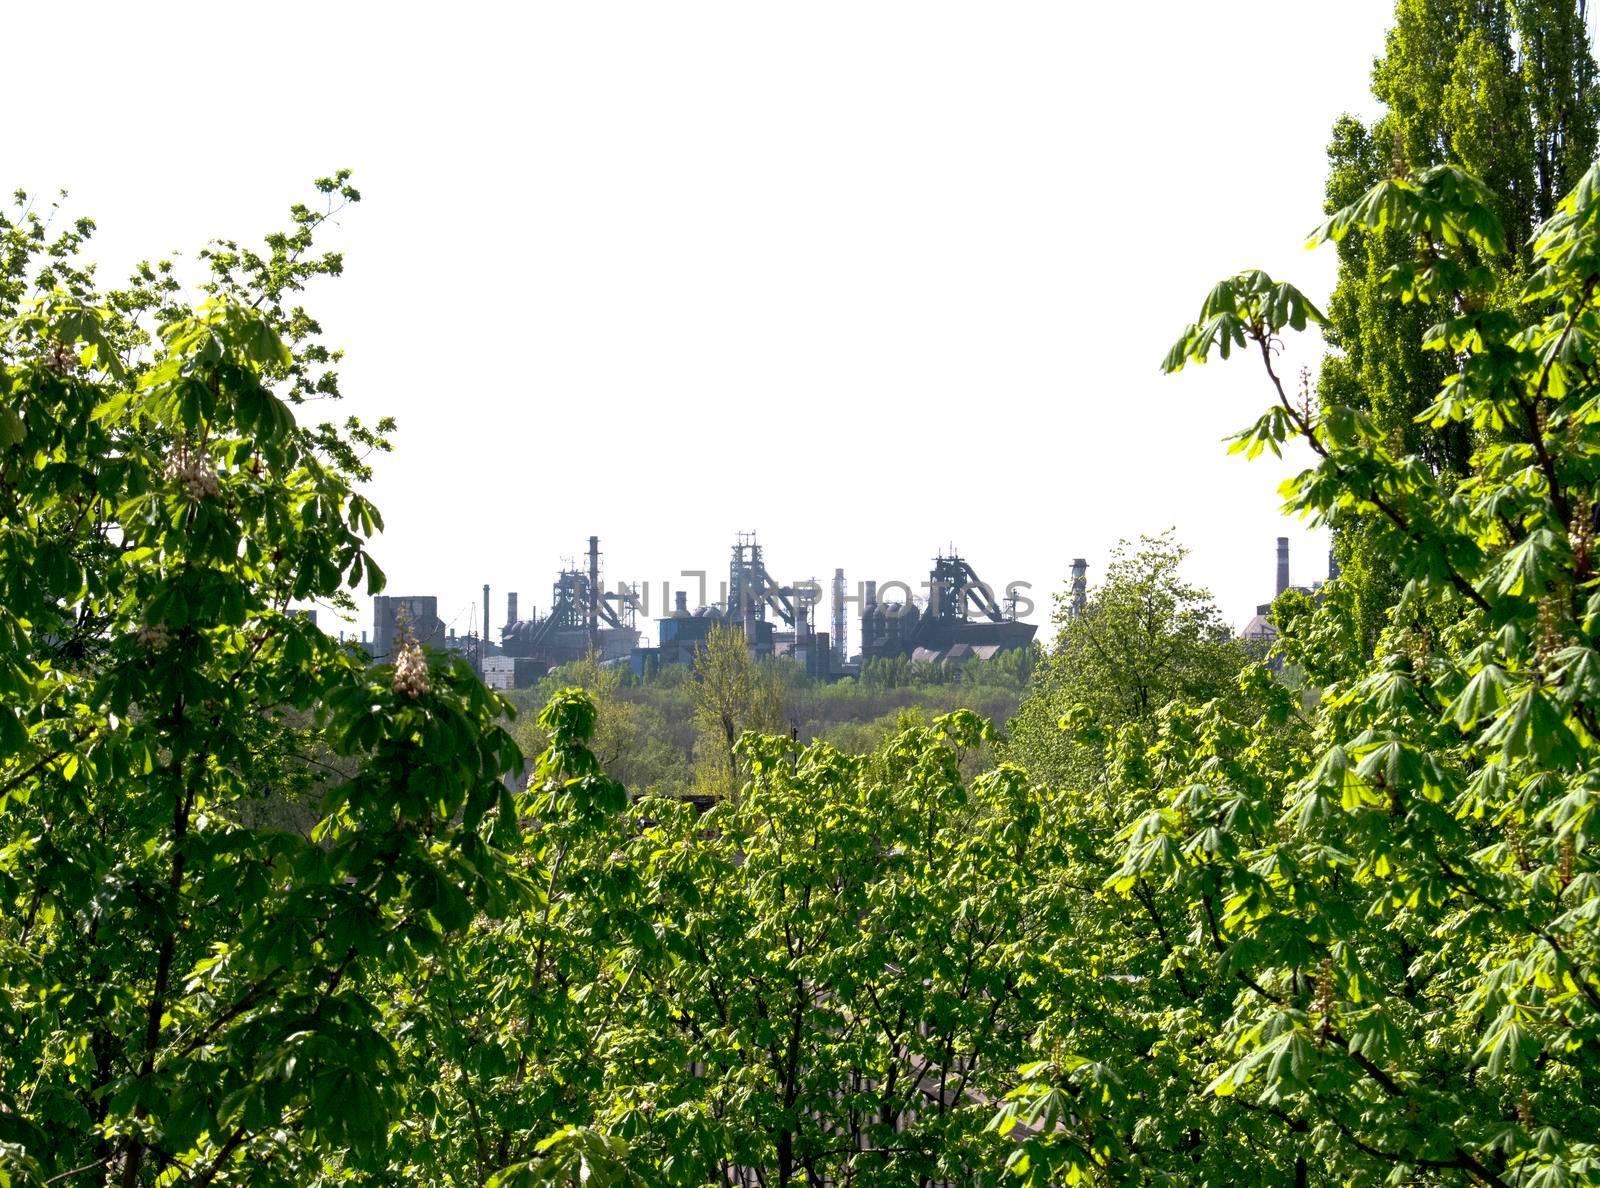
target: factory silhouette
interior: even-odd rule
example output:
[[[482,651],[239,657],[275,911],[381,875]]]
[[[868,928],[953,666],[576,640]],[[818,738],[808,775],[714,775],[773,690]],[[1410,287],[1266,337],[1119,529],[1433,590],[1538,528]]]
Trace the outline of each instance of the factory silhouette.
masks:
[[[625,665],[642,678],[667,665],[691,665],[715,626],[737,628],[753,656],[789,658],[818,680],[857,676],[864,661],[900,658],[945,665],[987,660],[1032,645],[1038,628],[1023,619],[1034,607],[1025,582],[1011,582],[998,594],[953,547],[936,555],[920,596],[906,583],[865,581],[850,590],[843,569],[836,569],[829,588],[830,630],[819,630],[824,588],[816,579],[783,585],[771,576],[755,532],[740,533],[731,550],[728,575],[708,602],[706,574],[687,570],[684,576],[699,579],[698,604],[690,607],[690,592],[662,582],[655,644],[647,644],[639,623],[651,619],[650,584],[620,583],[608,590],[602,578],[599,537],[590,535],[583,565],[568,560],[553,582],[547,613],[521,604],[518,591],[506,594],[504,623],[495,631],[446,629],[433,595],[375,596],[371,638],[364,631],[359,642],[376,664],[388,662],[403,631],[424,644],[463,655],[491,688],[529,688],[554,668],[593,655],[606,665]],[[1291,586],[1288,537],[1277,537],[1275,596],[1293,589],[1318,598],[1325,582]],[[1239,637],[1267,649],[1277,638],[1269,601],[1260,604]],[[1069,614],[1083,614],[1087,601],[1087,561],[1077,557],[1071,563]],[[482,623],[492,623],[490,586],[483,586]],[[851,608],[855,608],[857,651],[849,650]],[[1330,550],[1327,581],[1338,576],[1338,565]]]
[[[602,577],[599,538],[591,535],[583,562],[568,561],[555,577],[546,613],[520,603],[518,591],[506,594],[505,617],[496,641],[489,630],[447,631],[434,595],[375,596],[372,637],[361,642],[376,663],[387,662],[402,631],[426,644],[462,654],[493,688],[529,687],[554,668],[592,654],[605,664],[626,665],[643,677],[663,666],[691,664],[715,625],[737,628],[755,657],[787,657],[821,680],[855,675],[864,660],[901,657],[944,664],[983,660],[1031,645],[1038,628],[1020,617],[1032,611],[1026,583],[1012,582],[997,594],[953,548],[936,556],[920,597],[905,583],[866,581],[851,591],[840,568],[831,581],[831,631],[817,618],[825,590],[816,580],[783,584],[772,577],[755,533],[740,533],[732,547],[727,579],[708,602],[704,575],[700,573],[699,605],[689,606],[689,591],[662,585],[655,645],[645,645],[639,623],[650,617],[650,586],[620,582],[608,589]],[[858,607],[857,652],[849,650],[850,607]],[[493,623],[489,586],[483,588],[482,623]],[[1074,561],[1074,586],[1081,591],[1085,562]]]

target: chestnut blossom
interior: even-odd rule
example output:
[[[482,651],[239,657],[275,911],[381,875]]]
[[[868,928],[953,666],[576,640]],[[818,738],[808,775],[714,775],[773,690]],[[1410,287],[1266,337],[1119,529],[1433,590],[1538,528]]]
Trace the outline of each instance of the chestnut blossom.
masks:
[[[202,451],[192,451],[185,445],[180,445],[169,457],[165,471],[165,477],[182,485],[190,497],[196,499],[216,497],[221,493],[217,475],[208,458]]]
[[[413,699],[431,690],[425,655],[421,646],[415,640],[407,639],[398,649],[395,660],[392,687],[397,694],[403,694]]]

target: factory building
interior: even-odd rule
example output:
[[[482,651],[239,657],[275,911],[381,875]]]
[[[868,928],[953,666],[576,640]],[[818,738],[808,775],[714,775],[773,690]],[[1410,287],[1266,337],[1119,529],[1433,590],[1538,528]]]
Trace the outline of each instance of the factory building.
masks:
[[[1290,555],[1289,538],[1280,536],[1277,540],[1275,590],[1274,598],[1292,589],[1312,597],[1318,597],[1324,583],[1316,580],[1309,586],[1292,586],[1290,579]],[[1268,647],[1278,638],[1278,633],[1270,618],[1272,602],[1257,605],[1256,613],[1245,626],[1240,638],[1264,648]],[[1330,549],[1328,560],[1328,582],[1338,576],[1338,563]]]
[[[445,650],[462,657],[481,675],[484,663],[488,660],[501,655],[502,649],[490,640],[483,639],[475,628],[459,635],[452,627],[447,633],[442,646]]]
[[[369,650],[373,660],[379,663],[388,663],[392,661],[398,634],[402,624],[414,639],[425,646],[442,647],[446,644],[445,626],[437,612],[437,598],[433,596],[395,596],[379,595],[374,598],[373,635]]]
[[[600,585],[598,537],[590,537],[587,569],[569,563],[556,578],[550,614],[540,617],[532,607],[528,618],[519,617],[517,592],[507,595],[507,620],[498,645],[486,637],[488,631],[472,630],[462,635],[447,629],[438,614],[436,596],[375,596],[373,642],[362,644],[376,663],[390,662],[402,621],[420,643],[462,656],[494,688],[528,687],[553,668],[585,656],[592,650],[611,662],[624,660],[638,643],[639,635],[633,624],[635,599],[630,593],[606,593]],[[490,621],[490,588],[483,586],[483,625]]]
[[[760,657],[787,657],[801,663],[813,678],[825,679],[839,671],[829,634],[815,632],[815,609],[821,588],[815,581],[789,586],[776,582],[766,568],[762,548],[753,532],[740,534],[732,549],[725,602],[689,610],[686,592],[676,592],[673,612],[658,620],[658,645],[650,648],[636,647],[630,659],[634,672],[642,676],[663,665],[692,664],[696,654],[704,648],[713,627],[726,624],[739,629],[752,655]],[[842,583],[842,570],[836,572],[836,585]]]
[[[628,589],[605,592],[601,578],[599,537],[590,536],[585,566],[568,563],[559,573],[552,588],[551,611],[541,618],[532,606],[526,619],[519,616],[518,594],[512,591],[507,598],[507,621],[501,632],[501,651],[505,656],[529,662],[518,669],[521,681],[538,666],[539,674],[594,653],[603,661],[620,662],[629,657],[640,641],[635,619],[640,604],[636,593]]]
[[[482,674],[485,684],[490,688],[503,691],[532,687],[549,671],[547,666],[534,659],[497,654],[484,657],[482,668]]]
[[[548,614],[520,604],[518,592],[507,593],[505,622],[496,645],[484,631],[447,632],[433,596],[376,596],[372,642],[362,644],[377,663],[390,661],[402,622],[419,642],[463,656],[494,689],[530,687],[551,670],[593,654],[604,664],[629,664],[641,677],[664,665],[689,665],[704,647],[714,626],[726,625],[738,630],[753,657],[790,658],[815,679],[831,679],[857,671],[847,654],[847,599],[844,569],[833,570],[832,632],[818,631],[823,586],[814,580],[781,585],[767,569],[763,547],[752,532],[739,534],[732,550],[722,601],[691,609],[685,592],[677,592],[672,610],[659,619],[656,645],[643,648],[636,619],[648,609],[634,586],[620,585],[608,592],[601,579],[599,538],[591,535],[583,563],[567,561],[553,583]],[[1018,619],[1014,599],[1004,609],[968,563],[953,552],[935,558],[924,600],[915,599],[905,583],[885,583],[885,592],[899,586],[903,600],[880,598],[876,582],[865,583],[861,613],[861,659],[901,657],[944,664],[986,658],[1031,645],[1037,628]],[[489,586],[483,587],[483,624],[489,623]],[[1075,565],[1075,580],[1081,593],[1082,574]]]
[[[867,582],[861,615],[862,659],[905,657],[935,663],[958,663],[973,659],[991,659],[1000,653],[1029,647],[1036,633],[1036,626],[1017,620],[1014,607],[1003,611],[990,589],[964,559],[953,551],[935,557],[927,584],[928,597],[920,607],[906,587],[902,600],[880,599],[877,582]]]

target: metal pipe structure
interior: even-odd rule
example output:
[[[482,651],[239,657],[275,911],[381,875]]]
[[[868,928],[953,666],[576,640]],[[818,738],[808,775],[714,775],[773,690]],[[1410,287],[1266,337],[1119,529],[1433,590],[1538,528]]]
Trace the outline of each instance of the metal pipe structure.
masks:
[[[832,647],[837,665],[841,668],[848,662],[847,639],[847,621],[845,601],[845,576],[843,568],[836,568],[833,583],[833,634]]]

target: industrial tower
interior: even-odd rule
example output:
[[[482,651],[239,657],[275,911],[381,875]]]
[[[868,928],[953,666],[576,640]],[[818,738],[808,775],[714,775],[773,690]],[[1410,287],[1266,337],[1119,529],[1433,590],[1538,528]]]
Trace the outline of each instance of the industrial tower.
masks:
[[[833,583],[832,597],[833,603],[833,634],[832,645],[837,669],[841,671],[848,660],[847,633],[847,620],[845,600],[845,576],[843,568],[836,568]]]

